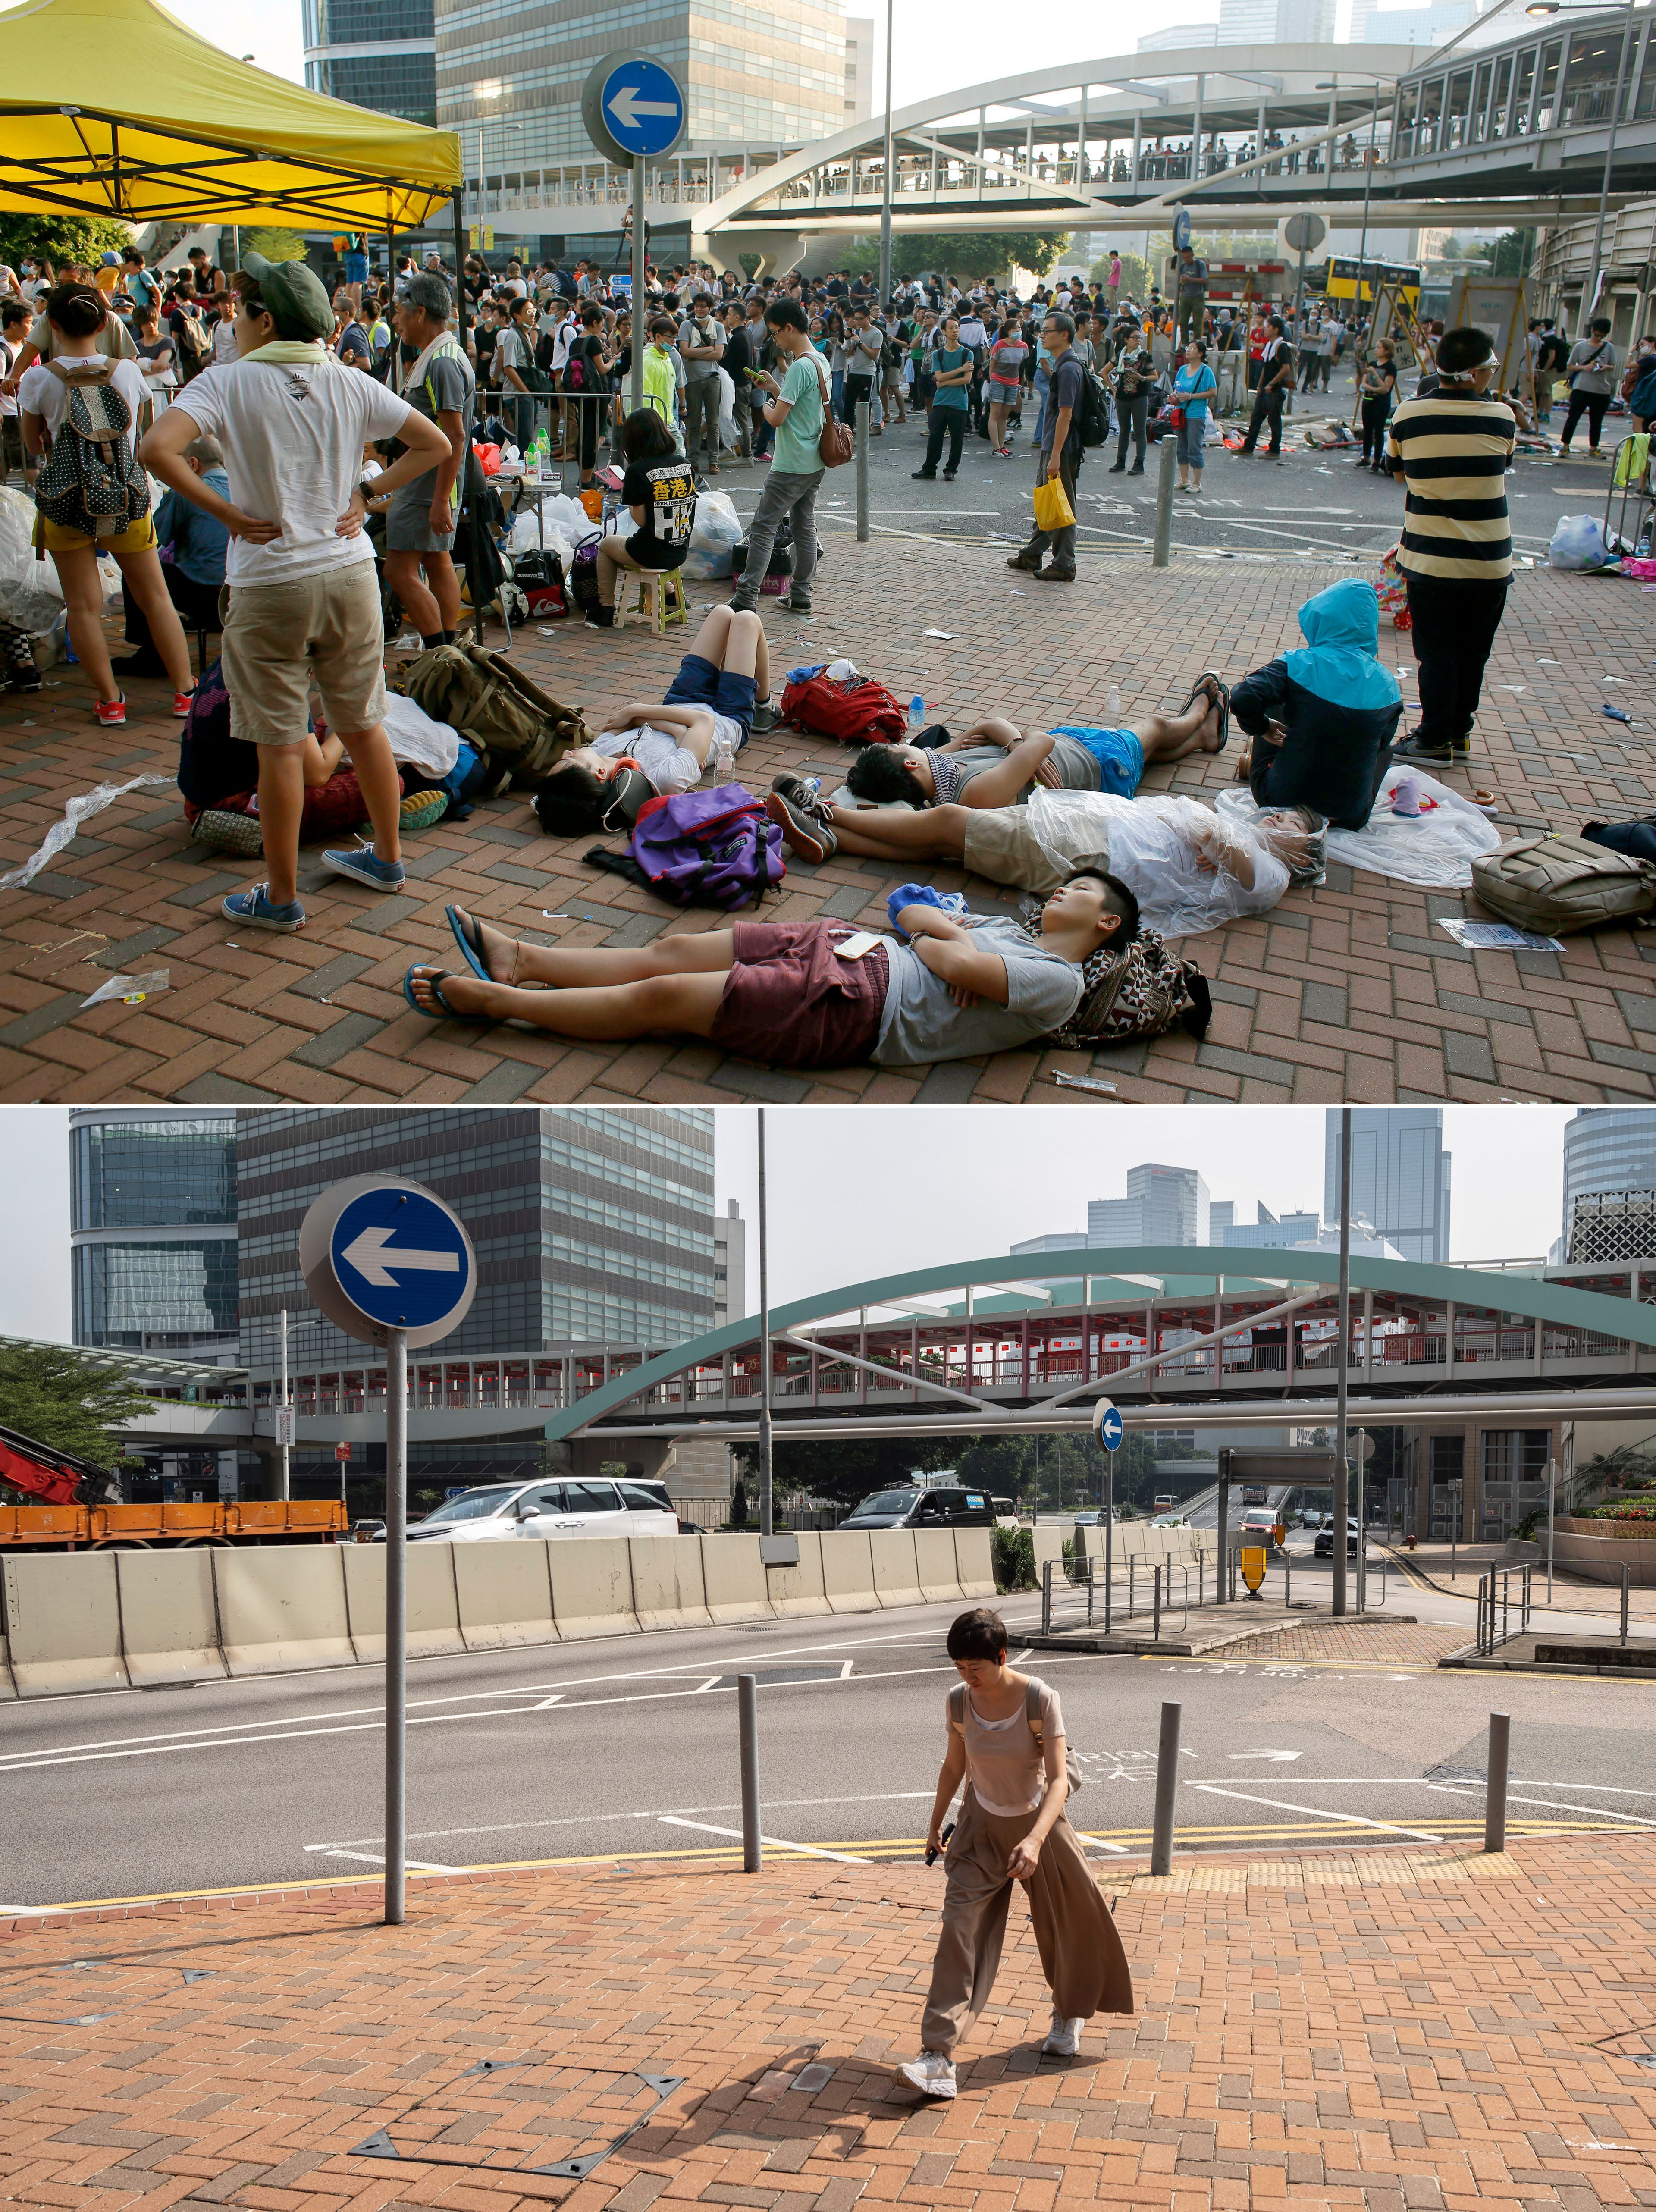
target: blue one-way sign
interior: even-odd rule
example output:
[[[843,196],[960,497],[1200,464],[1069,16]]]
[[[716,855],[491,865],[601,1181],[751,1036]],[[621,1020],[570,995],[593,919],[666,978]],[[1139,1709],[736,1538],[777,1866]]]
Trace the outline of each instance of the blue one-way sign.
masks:
[[[1099,1441],[1105,1449],[1113,1451],[1119,1447],[1123,1436],[1123,1424],[1119,1412],[1112,1402],[1103,1399],[1095,1407],[1093,1426]]]
[[[470,1308],[477,1281],[475,1256],[464,1227],[449,1207],[422,1185],[403,1179],[368,1176],[334,1185],[313,1203],[300,1230],[300,1262],[307,1285],[322,1310],[350,1334],[381,1342],[391,1330],[407,1331],[409,1345],[416,1349],[447,1335]]]
[[[634,52],[617,52],[604,57],[590,72],[583,91],[583,119],[597,149],[620,163],[660,158],[677,144],[687,124],[685,92],[670,70],[652,57]]]

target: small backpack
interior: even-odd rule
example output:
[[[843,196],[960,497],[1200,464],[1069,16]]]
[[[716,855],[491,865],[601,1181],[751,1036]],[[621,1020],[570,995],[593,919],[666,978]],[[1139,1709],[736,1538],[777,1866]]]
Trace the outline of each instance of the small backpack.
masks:
[[[66,387],[66,410],[35,486],[37,510],[49,522],[105,541],[120,534],[149,511],[148,476],[135,455],[131,409],[111,381],[115,364],[105,359],[88,373],[88,365],[53,362],[47,366]]]
[[[621,859],[597,848],[585,855],[589,864],[607,866],[628,875],[654,895],[680,905],[707,905],[728,910],[760,902],[766,890],[781,882],[786,872],[780,829],[767,819],[761,804],[739,783],[647,799],[638,811],[628,854]]]
[[[1026,1692],[1025,1717],[1039,1753],[1044,1758],[1044,1736],[1040,1710],[1041,1698],[1047,1686],[1039,1677],[1028,1680]],[[950,1724],[963,1730],[968,1687],[963,1682],[952,1686],[947,1696]],[[1066,1756],[1067,1797],[1072,1797],[1083,1784],[1084,1778],[1070,1765]]]
[[[1083,372],[1083,391],[1077,425],[1082,443],[1086,447],[1095,447],[1107,443],[1110,434],[1110,412],[1107,392],[1101,380],[1095,371],[1087,368]]]
[[[907,708],[887,687],[869,679],[831,679],[821,670],[786,684],[780,704],[781,717],[802,730],[858,745],[901,740],[907,729]]]
[[[1542,935],[1562,936],[1611,921],[1642,922],[1656,909],[1656,864],[1573,834],[1523,838],[1471,862],[1472,889],[1482,903],[1504,922]]]
[[[1083,995],[1069,1021],[1041,1042],[1064,1048],[1085,1049],[1161,1036],[1178,1027],[1198,1039],[1204,1036],[1211,1018],[1211,996],[1207,981],[1194,961],[1174,959],[1157,931],[1144,927],[1119,954],[1105,950],[1093,955],[1083,968]],[[1019,919],[1032,936],[1040,937],[1042,901],[1029,897],[1020,902]]]
[[[561,705],[502,654],[473,645],[453,644],[434,647],[407,665],[401,687],[433,720],[445,722],[488,754],[494,767],[508,771],[520,786],[539,781],[568,748],[588,742],[586,727],[578,710]]]

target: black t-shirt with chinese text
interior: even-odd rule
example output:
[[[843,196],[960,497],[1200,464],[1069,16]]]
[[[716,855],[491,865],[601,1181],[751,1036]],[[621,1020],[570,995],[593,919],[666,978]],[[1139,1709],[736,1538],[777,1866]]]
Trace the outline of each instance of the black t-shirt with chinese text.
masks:
[[[644,520],[628,543],[630,552],[641,567],[656,570],[681,567],[688,551],[695,515],[695,481],[688,460],[676,459],[650,465],[629,464],[625,472],[622,497],[626,507],[644,507]]]

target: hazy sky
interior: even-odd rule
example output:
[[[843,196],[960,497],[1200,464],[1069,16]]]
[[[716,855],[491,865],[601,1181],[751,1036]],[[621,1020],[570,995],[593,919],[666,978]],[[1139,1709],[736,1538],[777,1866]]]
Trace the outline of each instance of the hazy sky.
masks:
[[[894,25],[894,82],[898,106],[972,83],[1135,50],[1140,36],[1177,23],[1217,21],[1219,0],[1145,0],[1105,28],[1089,10],[1066,8],[1018,20],[1016,40],[1008,40],[1008,18],[1000,0],[952,0],[947,37],[939,39],[934,9],[897,0]],[[303,82],[303,37],[300,0],[242,0],[229,34],[220,0],[171,0],[170,12],[209,40],[239,55],[252,53],[260,67]],[[884,11],[877,0],[852,0],[848,15],[873,17],[877,26],[874,100],[877,111],[883,108]],[[1344,38],[1350,0],[1342,0],[1337,18]]]
[[[979,1259],[1040,1233],[1084,1231],[1088,1199],[1125,1195],[1126,1169],[1144,1161],[1198,1167],[1215,1198],[1236,1200],[1238,1219],[1252,1220],[1259,1199],[1274,1212],[1321,1207],[1325,1119],[1322,1108],[1121,1106],[1092,1108],[791,1108],[770,1110],[767,1120],[773,1302],[925,1265]],[[1453,1153],[1453,1258],[1474,1260],[1543,1255],[1560,1231],[1562,1129],[1573,1109],[1544,1105],[1445,1108],[1445,1139]],[[0,1333],[66,1340],[70,1330],[67,1109],[46,1106],[3,1109],[8,1173],[0,1210]],[[754,1109],[718,1109],[718,1206],[735,1197],[750,1224],[756,1218]],[[749,1303],[756,1303],[756,1274],[750,1232]]]

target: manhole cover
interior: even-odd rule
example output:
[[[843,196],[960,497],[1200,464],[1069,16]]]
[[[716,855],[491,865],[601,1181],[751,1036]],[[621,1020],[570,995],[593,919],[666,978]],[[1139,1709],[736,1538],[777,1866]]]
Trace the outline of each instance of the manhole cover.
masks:
[[[752,1673],[757,1684],[765,1686],[840,1680],[844,1670],[840,1664],[823,1666],[743,1669],[743,1673]],[[719,1675],[707,1686],[724,1689],[736,1687],[738,1679],[737,1672]]]
[[[483,2060],[418,2101],[354,2148],[351,2155],[584,2179],[641,2129],[686,2078],[652,2071],[590,2066],[578,2062],[531,2057],[519,2060]]]
[[[209,1970],[150,1966],[119,1961],[80,1960],[49,1968],[27,1970],[14,1979],[0,1980],[0,2020],[40,2025],[94,2025],[142,2003],[168,1995],[207,1976]]]

